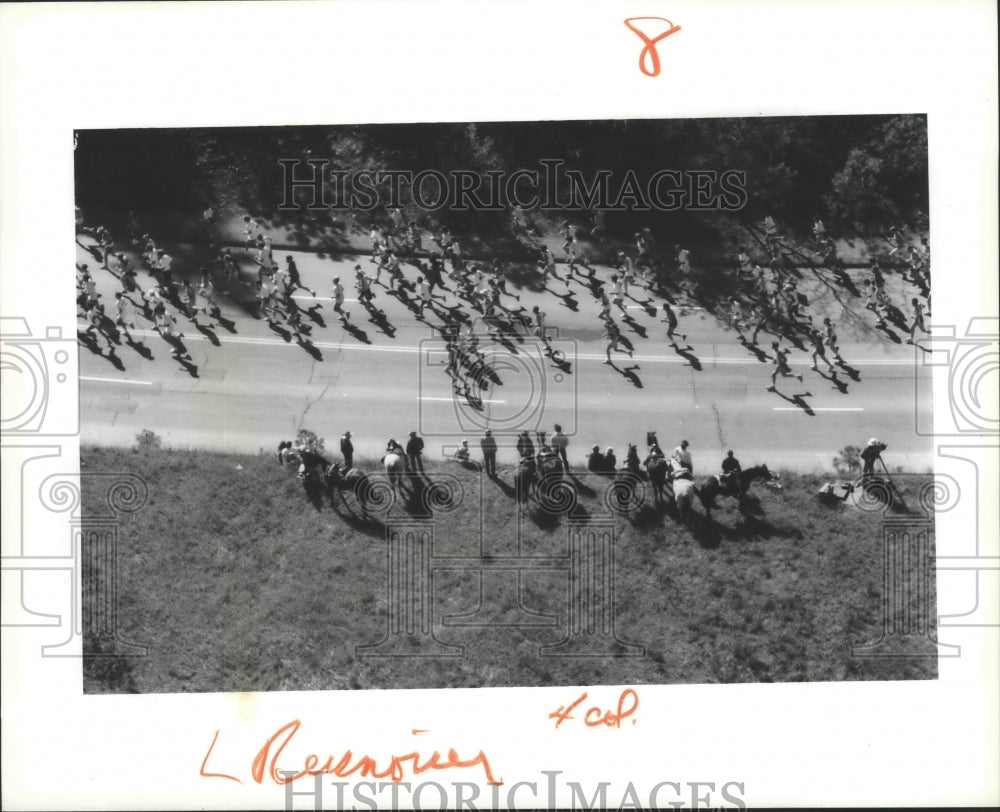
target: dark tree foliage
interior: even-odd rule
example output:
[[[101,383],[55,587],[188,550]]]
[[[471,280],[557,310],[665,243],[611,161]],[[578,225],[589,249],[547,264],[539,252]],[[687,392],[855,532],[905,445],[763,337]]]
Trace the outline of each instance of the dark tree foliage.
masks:
[[[273,217],[281,197],[282,173],[278,158],[327,158],[332,167],[350,172],[366,169],[463,170],[479,173],[539,168],[542,159],[556,159],[589,177],[599,170],[610,170],[617,178],[630,169],[643,178],[660,169],[733,169],[745,172],[748,196],[745,210],[729,215],[755,221],[768,212],[793,233],[805,234],[814,215],[821,215],[836,231],[857,236],[880,233],[890,224],[925,229],[928,205],[926,116],[918,115],[426,124],[95,131],[82,131],[76,156],[77,203],[85,209],[146,213],[197,212],[207,204]],[[646,224],[657,233],[695,235],[717,228],[719,214],[681,210],[632,212],[608,216],[608,228],[622,236]],[[502,235],[509,222],[504,212],[419,211],[412,208],[407,213],[428,225],[440,222],[485,241]],[[359,228],[381,214],[359,213]],[[322,220],[323,213],[303,215]]]

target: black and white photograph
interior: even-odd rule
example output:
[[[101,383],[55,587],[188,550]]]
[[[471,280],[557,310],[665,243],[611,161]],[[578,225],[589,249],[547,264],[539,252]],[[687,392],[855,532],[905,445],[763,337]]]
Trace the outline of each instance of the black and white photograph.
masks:
[[[512,0],[141,2],[0,4],[0,405],[3,799],[9,809],[518,809],[985,806],[1000,804],[999,670],[1000,384],[997,8],[981,0],[622,3]]]
[[[88,693],[934,679],[935,660],[854,656],[858,648],[935,651],[935,600],[924,557],[898,552],[889,624],[907,632],[883,641],[883,518],[910,519],[925,554],[933,554],[934,504],[930,426],[929,369],[915,366],[931,315],[926,116],[867,116],[426,124],[287,128],[77,131],[75,168],[82,467],[133,474],[150,501],[117,534],[117,635],[150,642],[149,657],[88,663],[83,675]],[[93,647],[114,645],[101,626],[86,622]],[[102,590],[109,580],[97,565],[83,583]],[[84,593],[84,607],[103,612],[107,600]],[[100,479],[83,503],[105,498]]]

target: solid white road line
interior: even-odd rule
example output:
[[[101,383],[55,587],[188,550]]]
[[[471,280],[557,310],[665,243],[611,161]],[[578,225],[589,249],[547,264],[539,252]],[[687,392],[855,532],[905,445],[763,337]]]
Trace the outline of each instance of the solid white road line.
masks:
[[[320,349],[341,350],[353,350],[365,352],[418,353],[430,350],[444,350],[444,341],[428,338],[429,346],[387,345],[372,345],[313,341],[312,345]],[[287,347],[297,347],[296,343],[278,338],[263,337],[219,336],[218,341],[225,343]],[[699,359],[703,365],[738,365],[770,367],[764,362],[752,357],[720,357],[704,356]],[[850,366],[885,366],[889,367],[914,366],[913,358],[902,359],[861,359],[851,361]],[[628,360],[639,362],[676,364],[689,365],[689,361],[683,357],[638,355]],[[575,358],[583,361],[606,360],[605,354],[578,353]],[[809,357],[789,360],[789,366],[812,366]],[[198,334],[185,334],[184,341],[209,341],[205,336]],[[158,332],[151,330],[133,330],[133,334],[145,336],[159,336]]]
[[[816,412],[822,411],[827,412],[855,412],[864,411],[864,408],[860,407],[811,407],[810,410]],[[801,407],[773,407],[773,411],[800,411]]]
[[[418,400],[451,402],[457,400],[459,396],[449,397],[439,397],[421,396]],[[497,400],[485,399],[480,402],[487,403],[505,404],[506,400]]]
[[[151,386],[154,382],[128,379],[107,378],[99,377],[90,377],[80,376],[79,380],[84,381],[103,382]]]
[[[332,297],[311,296],[299,295],[293,295],[292,298],[295,299],[319,301],[333,301]],[[356,303],[359,301],[354,298],[345,298],[344,303]]]

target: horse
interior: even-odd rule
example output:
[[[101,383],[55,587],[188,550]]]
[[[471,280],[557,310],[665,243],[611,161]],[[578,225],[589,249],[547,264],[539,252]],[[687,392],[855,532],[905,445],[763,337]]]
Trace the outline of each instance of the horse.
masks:
[[[298,477],[306,483],[313,481],[320,484],[324,479],[330,463],[319,453],[306,446],[302,446],[297,449],[285,449],[286,451],[291,450],[297,457],[300,463],[298,473]]]
[[[293,443],[290,441],[283,441],[279,443],[277,454],[278,461],[282,468],[297,467],[301,464],[301,457],[295,450]]]
[[[389,452],[383,457],[384,468],[389,480],[394,494],[399,494],[402,490],[403,483],[408,475],[406,465],[405,458],[401,454],[394,452]]]
[[[655,501],[660,502],[667,488],[665,488],[670,470],[670,465],[664,457],[660,456],[656,456],[646,460],[646,470],[649,476],[650,483],[653,491]]]
[[[563,472],[563,465],[561,459],[555,454],[539,454],[537,458],[537,474],[538,482],[557,482],[562,480]]]
[[[752,467],[741,471],[734,477],[723,479],[715,475],[710,475],[703,483],[698,492],[699,497],[707,512],[715,507],[715,500],[717,496],[728,496],[738,499],[741,506],[752,482],[759,479],[769,482],[778,478],[770,472],[765,464]]]
[[[674,500],[677,508],[678,518],[684,522],[693,511],[693,501],[695,496],[698,495],[698,488],[693,479],[682,476],[672,477],[672,489]]]
[[[832,483],[826,482],[815,495],[816,498],[819,503],[826,506],[833,506],[847,501],[855,489],[854,483],[850,482],[841,483],[845,490],[843,495],[838,496],[836,493],[836,486]]]
[[[528,502],[531,492],[535,486],[537,468],[536,459],[529,455],[525,455],[520,459],[515,475],[515,489],[518,503],[523,506]]]
[[[300,461],[297,474],[298,479],[302,482],[303,488],[308,498],[318,509],[322,500],[322,495],[326,488],[326,480],[329,464],[322,455],[306,447],[301,447],[294,452]]]
[[[628,512],[641,503],[643,497],[640,492],[643,487],[639,470],[632,470],[627,463],[615,472],[611,493],[615,496],[615,507],[622,512]]]
[[[624,470],[626,470],[630,473],[636,475],[641,475],[640,462],[636,445],[629,442],[625,462]]]
[[[342,471],[339,465],[333,463],[326,472],[325,481],[331,507],[336,507],[335,495],[339,491],[352,491],[365,517],[368,518],[368,504],[371,498],[371,486],[370,481],[366,474],[357,468],[346,468]],[[347,507],[346,496],[342,495],[342,499]]]

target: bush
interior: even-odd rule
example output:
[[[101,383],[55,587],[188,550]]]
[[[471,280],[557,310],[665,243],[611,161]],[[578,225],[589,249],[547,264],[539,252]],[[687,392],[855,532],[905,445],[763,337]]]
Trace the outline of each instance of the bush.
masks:
[[[144,429],[136,435],[136,444],[134,449],[137,453],[138,451],[147,452],[160,450],[162,446],[162,442],[160,436],[148,429]]]
[[[317,453],[322,453],[325,448],[325,439],[317,436],[315,433],[306,429],[299,429],[297,436],[298,444],[303,447],[307,448]]]
[[[860,455],[862,449],[856,446],[848,445],[843,448],[839,454],[833,458],[833,464],[838,474],[842,477],[855,477],[860,471],[862,467],[862,463]]]

